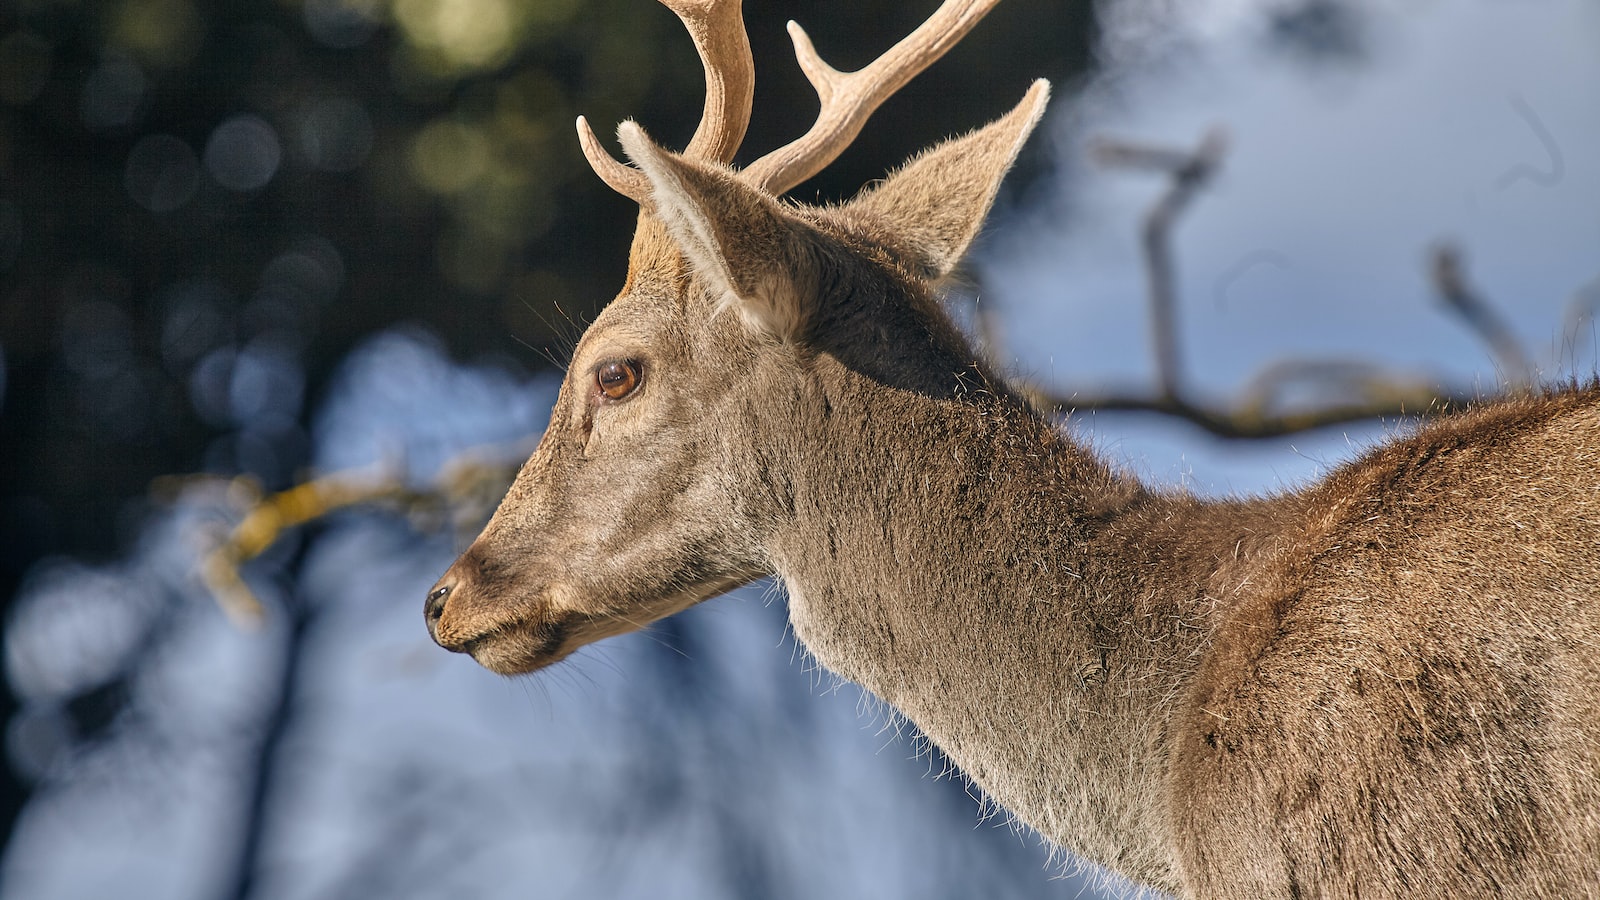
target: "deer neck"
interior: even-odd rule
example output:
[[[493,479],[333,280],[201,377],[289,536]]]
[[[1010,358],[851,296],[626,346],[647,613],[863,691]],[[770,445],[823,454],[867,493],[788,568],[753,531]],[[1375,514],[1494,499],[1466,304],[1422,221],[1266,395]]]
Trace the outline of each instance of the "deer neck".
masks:
[[[804,437],[785,461],[772,461],[792,496],[792,513],[768,548],[790,594],[790,616],[798,637],[825,667],[864,686],[906,715],[992,797],[1049,838],[1113,869],[1170,887],[1174,885],[1158,808],[1165,776],[1162,730],[1192,668],[1198,631],[1172,626],[1194,613],[1185,605],[1203,594],[1204,566],[1163,557],[1158,532],[1176,527],[1194,501],[1156,496],[1109,468],[1002,391],[957,391],[945,398],[845,382],[819,385],[818,400],[795,412]]]

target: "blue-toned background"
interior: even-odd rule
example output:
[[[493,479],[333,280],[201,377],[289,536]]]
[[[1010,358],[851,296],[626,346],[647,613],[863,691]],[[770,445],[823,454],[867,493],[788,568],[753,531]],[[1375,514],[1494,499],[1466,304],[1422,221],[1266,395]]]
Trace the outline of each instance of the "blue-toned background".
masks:
[[[505,472],[541,433],[570,341],[621,282],[633,208],[601,187],[578,155],[570,120],[638,117],[664,140],[682,142],[698,114],[699,66],[672,16],[646,0],[327,0],[239,2],[22,0],[0,11],[0,565],[5,595],[5,840],[0,889],[5,897],[1084,897],[1109,887],[984,806],[893,711],[811,666],[786,629],[781,590],[760,584],[593,649],[538,677],[505,681],[431,645],[421,624],[422,595],[487,513],[485,504],[347,510],[291,532],[243,571],[268,613],[259,632],[231,625],[196,571],[247,502],[243,473],[271,492],[314,474],[379,468],[426,493],[468,460]],[[796,197],[841,197],[928,142],[999,115],[1041,73],[1056,80],[1055,100],[971,265],[958,313],[976,296],[996,355],[1017,376],[1082,399],[1152,387],[1139,219],[1167,186],[1163,176],[1095,166],[1085,148],[1100,137],[1191,149],[1213,125],[1227,130],[1227,156],[1174,231],[1185,385],[1224,407],[1263,369],[1283,359],[1358,361],[1456,393],[1494,393],[1503,377],[1481,339],[1441,307],[1427,273],[1429,249],[1446,240],[1461,248],[1469,281],[1504,316],[1545,380],[1593,372],[1599,340],[1585,313],[1600,299],[1600,8],[1585,0],[1431,3],[1111,0],[1097,5],[1007,0],[956,52],[887,107],[840,163]],[[1138,473],[1208,494],[1276,491],[1304,483],[1400,426],[1371,421],[1263,442],[1228,442],[1161,416],[1084,411],[1068,427]],[[935,4],[751,2],[746,9],[760,69],[749,158],[803,130],[815,106],[782,36],[783,18],[801,19],[825,56],[853,68],[915,25]],[[1314,384],[1297,403],[1328,401]]]

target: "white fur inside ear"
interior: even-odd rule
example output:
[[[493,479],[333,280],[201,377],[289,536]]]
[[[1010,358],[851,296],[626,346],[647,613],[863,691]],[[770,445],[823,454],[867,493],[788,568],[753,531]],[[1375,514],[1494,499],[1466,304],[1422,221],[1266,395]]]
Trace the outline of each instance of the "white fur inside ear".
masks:
[[[638,125],[630,121],[619,126],[619,138],[629,156],[649,178],[656,213],[680,246],[696,274],[703,278],[717,300],[715,316],[733,307],[748,330],[786,340],[800,329],[802,304],[792,278],[782,276],[781,262],[770,254],[740,252],[729,248],[729,238],[719,235],[710,205],[716,198],[701,198],[676,170],[681,163],[653,144]],[[730,233],[741,227],[740,222],[723,223]],[[730,255],[739,257],[735,263]]]
[[[779,340],[786,340],[797,334],[801,325],[801,301],[791,281],[769,275],[758,282],[750,292],[751,296],[742,296],[731,290],[725,291],[719,300],[715,316],[731,309],[736,311],[747,330],[756,334],[764,334]]]
[[[689,191],[662,150],[656,147],[635,122],[627,121],[619,125],[619,138],[629,156],[645,173],[650,181],[657,214],[688,255],[696,270],[717,280],[718,286],[732,291],[732,275],[720,250],[714,229],[702,206]]]

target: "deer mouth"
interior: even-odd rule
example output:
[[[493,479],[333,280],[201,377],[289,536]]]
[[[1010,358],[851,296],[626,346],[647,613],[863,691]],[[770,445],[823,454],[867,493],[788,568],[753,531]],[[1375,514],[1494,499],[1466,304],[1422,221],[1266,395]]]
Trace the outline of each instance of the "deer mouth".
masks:
[[[569,642],[570,626],[562,621],[545,620],[536,622],[524,621],[505,623],[470,638],[442,645],[449,650],[468,654],[483,667],[502,675],[526,674],[559,662],[576,649],[577,643]]]
[[[540,599],[514,611],[501,604],[494,612],[442,614],[430,624],[430,632],[442,648],[468,655],[485,668],[502,675],[527,674],[562,661],[578,649],[593,642],[631,632],[704,599],[745,583],[750,579],[730,576],[680,590],[648,604],[618,599],[609,603],[573,596],[564,590],[547,588],[538,594]],[[579,603],[596,611],[564,607],[563,603]],[[617,608],[633,610],[632,615],[613,612]],[[461,596],[452,595],[456,603]]]

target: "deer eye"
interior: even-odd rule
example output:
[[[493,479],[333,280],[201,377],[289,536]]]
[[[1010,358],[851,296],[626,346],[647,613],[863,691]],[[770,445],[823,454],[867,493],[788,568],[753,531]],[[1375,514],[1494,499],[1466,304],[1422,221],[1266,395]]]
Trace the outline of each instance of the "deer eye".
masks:
[[[595,370],[596,385],[603,396],[609,400],[616,401],[624,399],[636,390],[641,380],[640,364],[634,360],[623,359],[603,361]]]

